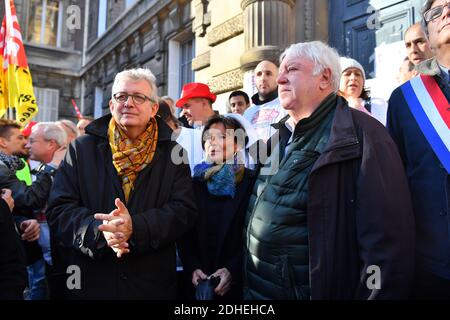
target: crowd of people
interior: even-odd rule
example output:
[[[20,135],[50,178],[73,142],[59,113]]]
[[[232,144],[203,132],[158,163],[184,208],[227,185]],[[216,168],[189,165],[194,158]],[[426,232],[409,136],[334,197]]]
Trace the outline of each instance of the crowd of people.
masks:
[[[252,97],[240,90],[229,95],[229,113],[221,115],[213,109],[217,97],[206,84],[195,82],[185,84],[178,99],[157,96],[156,78],[149,69],[137,68],[122,71],[115,76],[109,103],[110,113],[97,119],[82,118],[76,124],[70,121],[31,123],[25,128],[11,120],[0,119],[0,238],[6,245],[0,256],[0,299],[179,299],[252,300],[275,299],[299,300],[342,299],[450,299],[450,2],[443,0],[427,0],[423,9],[423,19],[406,30],[404,39],[407,56],[399,70],[399,84],[387,102],[371,96],[366,84],[366,73],[360,62],[348,57],[340,57],[336,50],[319,41],[291,44],[281,55],[279,61],[261,61],[254,69],[256,92]]]

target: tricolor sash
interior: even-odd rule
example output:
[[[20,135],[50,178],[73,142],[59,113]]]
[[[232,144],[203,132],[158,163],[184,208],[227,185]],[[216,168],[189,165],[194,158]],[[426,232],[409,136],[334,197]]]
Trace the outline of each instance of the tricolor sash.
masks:
[[[416,121],[431,147],[438,158],[450,175],[450,112],[448,109],[450,105],[434,78],[428,75],[421,75],[412,79],[401,86],[402,91],[406,101]]]

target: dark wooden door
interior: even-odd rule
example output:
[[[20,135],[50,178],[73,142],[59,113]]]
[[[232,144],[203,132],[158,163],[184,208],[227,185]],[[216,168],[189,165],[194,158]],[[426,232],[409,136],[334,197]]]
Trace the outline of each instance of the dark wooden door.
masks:
[[[365,69],[368,78],[372,77],[374,70],[374,51],[377,46],[403,40],[404,31],[412,24],[421,20],[421,0],[329,0],[329,44],[337,49],[341,55],[352,57],[360,62]]]

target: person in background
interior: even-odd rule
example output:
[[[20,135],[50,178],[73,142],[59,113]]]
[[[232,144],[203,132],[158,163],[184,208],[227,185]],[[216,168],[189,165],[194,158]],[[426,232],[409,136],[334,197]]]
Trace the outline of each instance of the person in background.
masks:
[[[192,82],[194,83],[189,83],[183,86],[180,99],[176,101],[176,106],[183,109],[186,118],[191,126],[201,128],[209,118],[215,115],[215,113],[212,106],[216,99],[216,95],[211,92],[210,88],[205,84]]]
[[[230,109],[232,113],[237,113],[241,115],[243,115],[245,111],[250,105],[250,101],[248,95],[244,91],[238,90],[232,92],[229,97],[229,101]]]
[[[61,150],[65,150],[67,145],[67,137],[66,133],[59,125],[54,122],[38,122],[32,129],[26,146],[30,160],[36,161],[40,164],[32,173],[38,172],[53,159],[55,155]],[[49,229],[45,213],[46,206],[42,208],[37,208],[33,211],[34,217],[39,222],[40,228],[38,243],[41,249],[42,257],[28,267],[30,290],[28,298],[32,300],[38,300],[49,299],[50,295],[48,283],[46,276],[46,270],[52,266]],[[63,161],[61,156],[60,161]]]
[[[194,168],[194,192],[199,215],[196,225],[184,238],[180,245],[180,253],[185,270],[190,276],[192,284],[195,288],[200,281],[217,276],[220,280],[215,290],[216,298],[237,299],[242,299],[242,255],[243,241],[242,237],[245,212],[249,201],[255,175],[253,171],[245,168],[242,159],[237,159],[238,151],[245,148],[248,139],[243,126],[235,118],[223,116],[214,116],[207,121],[203,130],[202,146],[206,153],[206,160]]]
[[[67,137],[67,144],[69,144],[78,137],[79,133],[76,124],[69,120],[64,119],[56,122],[66,133]]]
[[[171,97],[167,96],[163,96],[159,99],[165,102],[168,105],[173,116],[176,116],[176,113],[175,102]]]
[[[193,82],[184,85],[182,91],[180,99],[176,101],[176,106],[182,109],[184,116],[193,128],[188,128],[182,127],[176,138],[177,143],[186,150],[188,158],[188,162],[190,166],[192,175],[194,167],[202,161],[204,156],[203,150],[201,144],[202,129],[207,120],[216,114],[212,106],[216,99],[216,95],[212,93],[210,89],[206,84]]]
[[[415,66],[422,62],[435,56],[431,49],[430,44],[427,37],[422,29],[420,22],[411,25],[405,32],[404,37],[404,42],[406,49],[408,58]]]
[[[280,105],[278,97],[277,83],[278,69],[277,65],[273,61],[263,60],[256,67],[254,71],[255,82],[257,91],[251,98],[253,104],[245,111],[244,116],[254,127],[260,140],[266,142],[276,131],[271,125],[279,121],[286,116],[286,112]]]
[[[93,117],[85,116],[83,118],[79,119],[76,126],[78,131],[78,135],[80,136],[85,134],[85,130],[86,126],[88,126],[94,119]]]
[[[178,129],[181,125],[181,124],[173,114],[169,106],[164,100],[160,99],[158,103],[159,103],[159,106],[157,114],[161,119],[165,121],[170,128],[174,131]]]
[[[21,234],[22,242],[25,248],[27,260],[26,263],[29,266],[42,258],[42,252],[39,247],[37,241],[40,237],[40,225],[33,215],[34,210],[43,209],[48,198],[54,174],[65,153],[65,148],[58,149],[48,161],[48,163],[37,170],[35,181],[29,185],[25,182],[20,180],[16,175],[17,170],[23,168],[24,164],[18,155],[23,155],[26,143],[19,124],[11,120],[0,119],[0,188],[7,188],[11,190],[14,198],[14,218]],[[34,286],[30,283],[31,287],[30,298],[45,299],[47,296],[44,286]],[[58,127],[62,135],[65,135],[64,131]]]
[[[408,57],[405,57],[399,69],[399,73],[398,73],[396,78],[398,83],[402,84],[416,76],[418,73],[416,69],[415,71],[415,67],[414,64],[410,61]]]
[[[361,64],[352,58],[342,57],[340,58],[341,70],[342,70],[341,74],[339,90],[339,94],[346,99],[350,107],[360,111],[371,115],[385,125],[386,123],[387,103],[380,99],[371,99],[369,92],[365,87],[365,83],[366,79],[365,72]]]
[[[422,26],[430,44],[436,54],[434,58],[424,61],[415,67],[419,75],[395,89],[389,100],[388,117],[387,126],[399,150],[407,176],[412,196],[416,225],[416,263],[412,299],[450,299],[450,150],[450,118],[449,114],[450,88],[449,84],[450,54],[450,2],[443,0],[427,0],[423,6]]]
[[[21,169],[16,171],[16,176],[19,180],[24,181],[27,185],[31,185],[32,181],[31,173],[30,171],[35,168],[38,163],[33,162],[33,166],[30,165],[29,156],[29,152],[26,146],[30,137],[32,129],[38,122],[31,121],[23,128],[22,132],[24,139],[24,144],[22,144],[23,147],[15,155],[19,156],[24,164],[24,167]]]

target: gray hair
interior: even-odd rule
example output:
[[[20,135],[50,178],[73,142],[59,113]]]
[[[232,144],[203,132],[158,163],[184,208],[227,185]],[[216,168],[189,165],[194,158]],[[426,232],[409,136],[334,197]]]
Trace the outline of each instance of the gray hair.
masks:
[[[423,6],[421,12],[422,16],[420,21],[421,27],[425,34],[427,38],[429,37],[428,28],[428,26],[423,16],[424,13],[430,9],[433,4],[436,0],[426,0],[426,1]]]
[[[150,69],[144,68],[133,68],[135,69],[130,69],[122,71],[116,74],[112,88],[112,94],[116,93],[115,92],[115,88],[121,79],[126,78],[134,81],[138,81],[143,80],[147,81],[150,86],[152,91],[149,95],[149,97],[152,101],[157,102],[158,100],[157,92],[156,79],[154,75]]]
[[[326,69],[329,68],[331,71],[331,84],[334,91],[337,92],[339,88],[341,71],[339,55],[335,49],[330,47],[321,41],[313,41],[307,42],[293,44],[283,52],[280,58],[280,63],[287,57],[306,58],[314,62],[313,75],[318,75]]]
[[[413,28],[415,27],[419,27],[423,32],[423,30],[421,22],[417,22],[413,24],[408,27],[405,31],[403,35],[403,38],[406,38],[407,33]]]
[[[65,119],[59,121],[57,121],[56,124],[61,124],[64,130],[67,129],[73,134],[77,137],[79,136],[79,132],[77,128],[76,124],[69,120]]]
[[[31,128],[33,133],[41,128],[42,130],[42,134],[44,139],[48,141],[53,140],[55,140],[59,147],[67,145],[67,137],[68,139],[66,132],[60,126],[53,122],[40,122]]]

